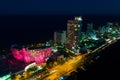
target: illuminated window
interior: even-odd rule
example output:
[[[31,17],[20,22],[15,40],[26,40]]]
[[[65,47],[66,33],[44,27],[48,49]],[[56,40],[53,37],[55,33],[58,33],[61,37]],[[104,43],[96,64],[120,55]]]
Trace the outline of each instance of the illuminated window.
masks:
[[[75,17],[75,20],[82,21],[82,18],[80,17]]]
[[[75,24],[74,27],[77,27]]]
[[[75,36],[75,39],[77,39],[77,36]]]
[[[80,25],[77,26],[80,27]]]
[[[79,30],[77,29],[76,27],[75,31]]]

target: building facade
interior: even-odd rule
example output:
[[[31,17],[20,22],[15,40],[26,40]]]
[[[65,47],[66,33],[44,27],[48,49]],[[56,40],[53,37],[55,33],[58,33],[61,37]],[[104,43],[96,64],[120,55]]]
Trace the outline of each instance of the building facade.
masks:
[[[80,38],[81,29],[82,25],[82,18],[80,17],[75,17],[74,20],[68,20],[67,27],[67,45],[68,43],[67,47],[70,49],[74,46],[79,46]]]
[[[89,33],[93,32],[93,23],[89,23],[87,24],[87,28],[86,32]]]
[[[66,31],[60,31],[58,32],[54,32],[54,42],[57,43],[62,44],[66,44]]]

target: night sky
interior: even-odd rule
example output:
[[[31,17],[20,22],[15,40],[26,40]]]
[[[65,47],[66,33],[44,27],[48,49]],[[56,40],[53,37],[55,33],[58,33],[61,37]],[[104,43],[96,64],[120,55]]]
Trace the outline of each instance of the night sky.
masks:
[[[0,3],[0,14],[3,15],[14,15],[21,14],[19,15],[24,14],[29,15],[33,14],[31,15],[40,14],[120,14],[120,4],[119,6],[120,1],[118,0],[1,0]]]
[[[71,14],[73,18],[74,15],[98,15],[111,16],[115,15],[119,16],[120,12],[120,4],[119,6],[120,1],[118,0],[77,0],[36,0],[1,0],[0,3],[0,45],[1,43],[0,48],[7,47],[14,43],[22,43],[33,42],[42,40],[53,39],[53,32],[59,30],[66,30],[67,20],[70,19],[71,19]],[[92,19],[96,21],[96,19],[99,21],[101,21],[96,18],[94,18]],[[88,21],[92,21],[91,17]],[[98,17],[101,19],[102,19],[102,17]],[[116,18],[119,19],[119,17]]]

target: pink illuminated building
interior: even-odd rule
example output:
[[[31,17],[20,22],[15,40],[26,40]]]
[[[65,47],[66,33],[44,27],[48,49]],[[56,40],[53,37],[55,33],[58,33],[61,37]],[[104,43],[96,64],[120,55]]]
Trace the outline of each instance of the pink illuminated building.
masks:
[[[22,48],[22,50],[15,49],[13,48],[11,49],[12,51],[13,56],[18,60],[23,61],[28,63],[31,62],[36,62],[36,64],[41,65],[39,64],[45,63],[45,59],[51,54],[52,48],[51,47],[49,48],[41,49],[37,49],[29,50],[26,48]]]

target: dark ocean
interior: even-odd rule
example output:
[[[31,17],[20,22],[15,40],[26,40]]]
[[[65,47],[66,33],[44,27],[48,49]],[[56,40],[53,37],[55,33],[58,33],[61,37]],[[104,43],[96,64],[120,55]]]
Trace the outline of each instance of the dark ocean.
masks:
[[[27,44],[33,42],[37,42],[44,41],[48,40],[53,39],[53,35],[54,31],[65,30],[67,29],[67,20],[75,19],[74,18],[74,16],[81,16],[79,15],[13,15],[9,16],[0,16],[0,49],[9,48],[10,48],[11,44]],[[82,16],[83,20],[83,26],[82,28],[84,32],[86,28],[86,23],[94,23],[94,27],[96,30],[99,26],[104,25],[107,21],[120,22],[120,16],[98,16],[92,15],[94,16],[84,15],[86,16]]]
[[[68,16],[64,16],[60,15],[62,16],[54,15],[41,15],[37,16],[39,15],[34,16],[30,15],[15,15],[11,16],[0,16],[0,49],[7,48],[9,48],[11,44],[22,44],[34,42],[39,42],[48,40],[53,39],[53,35],[54,31],[62,30],[66,30],[67,26],[67,19],[69,19]]]

